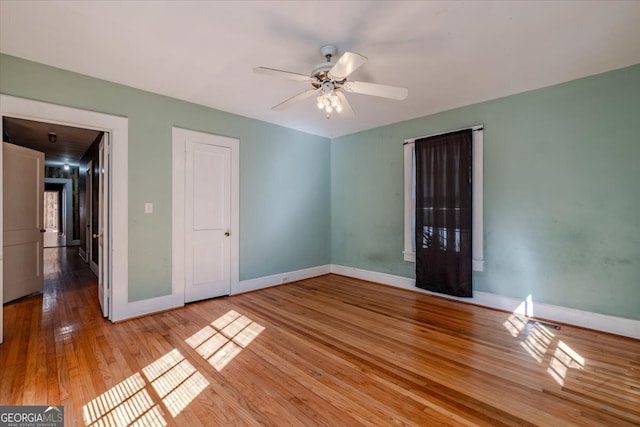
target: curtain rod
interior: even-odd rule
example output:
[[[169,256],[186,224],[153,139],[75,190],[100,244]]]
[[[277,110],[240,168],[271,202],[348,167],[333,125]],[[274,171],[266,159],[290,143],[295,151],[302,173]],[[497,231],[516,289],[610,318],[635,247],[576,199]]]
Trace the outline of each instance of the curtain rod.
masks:
[[[406,139],[404,140],[403,145],[414,143],[416,139],[421,139],[451,133],[469,129],[473,131],[476,131],[483,130],[483,125],[473,125],[475,126],[466,127],[458,129],[442,132],[432,134],[428,135],[415,137]]]

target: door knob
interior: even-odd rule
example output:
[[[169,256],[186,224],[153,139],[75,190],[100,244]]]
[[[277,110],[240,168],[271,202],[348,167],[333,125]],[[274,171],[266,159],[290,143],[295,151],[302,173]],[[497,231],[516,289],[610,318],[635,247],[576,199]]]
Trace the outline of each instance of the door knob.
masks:
[[[228,231],[223,234],[227,237],[231,236],[230,235],[230,232]]]
[[[95,233],[92,235],[94,239],[99,238],[100,236],[100,234],[95,234]]]

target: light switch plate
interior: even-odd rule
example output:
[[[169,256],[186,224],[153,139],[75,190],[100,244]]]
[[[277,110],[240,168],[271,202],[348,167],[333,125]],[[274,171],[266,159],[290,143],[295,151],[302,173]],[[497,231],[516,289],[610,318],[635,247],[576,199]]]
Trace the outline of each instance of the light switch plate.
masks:
[[[146,202],[144,205],[144,211],[146,214],[150,214],[153,213],[153,204],[149,202]]]

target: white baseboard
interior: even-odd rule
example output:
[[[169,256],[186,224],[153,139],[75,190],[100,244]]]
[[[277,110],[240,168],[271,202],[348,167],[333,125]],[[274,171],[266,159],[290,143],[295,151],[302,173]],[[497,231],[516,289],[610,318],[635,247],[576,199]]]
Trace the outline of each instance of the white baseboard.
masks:
[[[331,266],[331,273],[342,275],[368,281],[394,286],[411,290],[415,290],[415,280],[410,278],[372,271],[350,267],[332,264]]]
[[[79,248],[78,253],[81,258],[82,258],[85,263],[88,262],[87,257],[87,255],[85,251],[81,248]]]
[[[160,312],[184,306],[184,295],[164,295],[166,296],[157,297],[133,302],[129,302],[120,310],[113,309],[111,316],[111,320],[115,322]]]
[[[257,290],[332,273],[406,289],[411,291],[434,295],[466,303],[471,303],[491,308],[533,317],[587,328],[614,334],[640,339],[640,321],[547,304],[521,300],[506,296],[479,291],[473,291],[473,298],[460,298],[431,292],[415,287],[415,279],[339,265],[331,264],[241,281],[236,284],[232,284],[231,295]],[[113,321],[123,320],[183,306],[185,302],[177,295],[169,295],[126,304],[125,308],[122,312],[112,313]]]
[[[462,302],[470,303],[529,316],[587,328],[614,334],[640,339],[640,321],[547,304],[521,300],[506,296],[479,291],[473,291],[473,298],[460,298],[427,291],[415,287],[415,279],[350,267],[332,264],[329,272],[337,274],[392,286],[407,289],[412,291],[435,295]]]
[[[112,321],[116,322],[172,309],[184,306],[184,294],[174,290],[174,294],[133,302],[127,302],[121,310],[113,310],[112,315]],[[252,291],[286,283],[324,275],[330,273],[330,265],[325,265],[316,267],[247,280],[231,285],[231,295]]]
[[[306,279],[331,273],[331,269],[330,265],[324,265],[315,267],[283,273],[252,279],[240,281],[237,285],[232,286],[231,295],[233,295],[265,288],[290,282]]]
[[[97,263],[96,263],[92,260],[89,261],[89,266],[92,272],[97,276],[98,276],[99,272],[98,274],[99,268]]]

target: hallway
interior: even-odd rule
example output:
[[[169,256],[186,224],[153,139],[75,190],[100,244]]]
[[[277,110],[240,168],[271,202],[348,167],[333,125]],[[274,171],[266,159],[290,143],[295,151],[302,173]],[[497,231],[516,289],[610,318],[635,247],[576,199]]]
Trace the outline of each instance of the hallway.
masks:
[[[57,247],[66,246],[66,235],[62,234],[57,231],[46,231],[43,236],[44,240],[43,247],[46,248],[52,248]]]
[[[58,247],[44,248],[44,288],[43,297],[47,306],[44,312],[53,311],[58,307],[50,304],[63,304],[64,306],[65,301],[56,301],[56,297],[62,295],[63,291],[79,292],[88,288],[96,288],[97,284],[97,278],[91,271],[89,267],[78,254],[78,246],[72,247],[67,247],[62,246]],[[95,294],[96,290],[93,296],[95,301],[85,301],[88,306],[95,305],[96,314],[100,317],[97,297]]]
[[[62,356],[69,346],[76,345],[75,337],[86,337],[89,325],[95,322],[108,322],[102,318],[97,298],[97,278],[79,256],[77,247],[44,248],[44,293],[25,297],[4,305],[4,343],[0,352],[0,403],[22,404],[26,405],[61,402],[73,390],[58,386],[58,369],[66,363]],[[50,351],[50,347],[56,347],[56,351]]]

